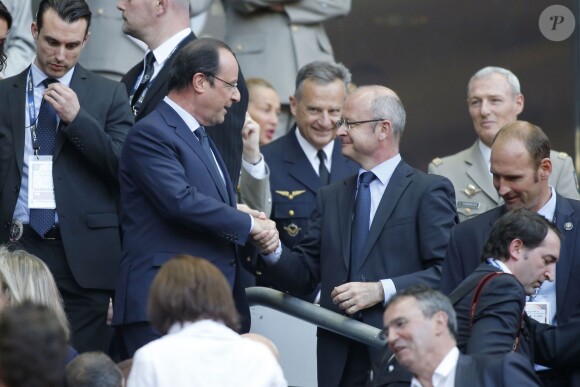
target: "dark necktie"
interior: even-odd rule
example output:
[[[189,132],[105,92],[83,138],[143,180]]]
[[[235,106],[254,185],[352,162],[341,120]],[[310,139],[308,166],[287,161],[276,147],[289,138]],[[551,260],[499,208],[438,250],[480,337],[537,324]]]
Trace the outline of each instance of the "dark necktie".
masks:
[[[370,223],[371,197],[370,189],[369,185],[376,177],[373,172],[368,171],[361,174],[359,178],[359,185],[355,203],[351,239],[351,251],[349,276],[349,280],[354,281],[359,280],[357,274],[362,258],[364,248],[369,231]]]
[[[37,120],[36,129],[35,128],[39,148],[38,155],[53,155],[56,140],[57,118],[56,113],[51,105],[43,99],[41,103]],[[42,237],[54,226],[55,214],[55,209],[30,209],[30,226]],[[52,78],[48,78],[43,81],[45,88],[50,84],[58,81]]]
[[[330,175],[328,170],[325,164],[326,156],[325,152],[322,149],[318,151],[317,155],[320,161],[319,168],[319,176],[322,186],[328,185],[329,183]]]
[[[199,140],[202,147],[204,151],[208,157],[211,163],[214,167],[216,172],[220,176],[220,180],[224,183],[225,188],[225,183],[221,176],[219,168],[217,164],[214,156],[211,149],[208,136],[203,126],[199,126],[194,132],[194,133]]]
[[[141,103],[138,103],[139,98],[148,84],[152,76],[153,76],[154,68],[155,57],[152,51],[149,51],[145,57],[145,62],[143,74],[139,85],[135,93],[131,102],[131,106],[133,107],[134,111],[138,111],[140,107]]]

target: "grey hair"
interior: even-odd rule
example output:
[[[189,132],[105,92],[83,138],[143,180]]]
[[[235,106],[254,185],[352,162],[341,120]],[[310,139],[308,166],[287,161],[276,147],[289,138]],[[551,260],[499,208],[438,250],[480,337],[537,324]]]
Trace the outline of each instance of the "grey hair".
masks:
[[[396,96],[382,94],[375,97],[371,103],[370,111],[373,118],[386,118],[391,121],[393,128],[393,134],[395,137],[400,139],[404,130],[406,121],[406,113],[401,100]]]
[[[351,80],[351,73],[342,63],[334,63],[323,61],[314,61],[303,66],[298,72],[296,80],[296,88],[294,96],[297,100],[301,100],[301,94],[304,81],[309,80],[316,82],[318,84],[325,85],[333,82],[336,80],[340,80],[344,83],[345,91],[347,90],[347,85]]]
[[[434,314],[441,311],[448,315],[448,330],[455,339],[457,336],[457,320],[456,313],[448,297],[439,291],[431,288],[425,285],[415,285],[398,292],[390,298],[385,306],[385,310],[391,305],[407,297],[411,297],[415,299],[419,302],[421,311],[425,317],[430,318],[434,316]]]
[[[468,98],[471,87],[472,83],[476,80],[486,78],[494,74],[498,74],[503,75],[506,79],[511,88],[514,97],[521,94],[520,83],[517,77],[509,70],[500,67],[488,66],[477,71],[471,78],[468,83],[467,88],[467,94]]]

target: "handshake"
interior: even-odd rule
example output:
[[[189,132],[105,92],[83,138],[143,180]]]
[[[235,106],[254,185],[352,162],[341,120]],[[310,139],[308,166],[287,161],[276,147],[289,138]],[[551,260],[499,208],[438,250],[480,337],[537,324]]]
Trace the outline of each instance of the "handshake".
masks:
[[[248,213],[254,218],[254,226],[250,233],[250,237],[252,238],[252,243],[259,249],[260,253],[265,255],[275,252],[280,243],[278,231],[275,222],[269,219],[264,212],[254,210],[243,204],[238,204],[238,210]]]

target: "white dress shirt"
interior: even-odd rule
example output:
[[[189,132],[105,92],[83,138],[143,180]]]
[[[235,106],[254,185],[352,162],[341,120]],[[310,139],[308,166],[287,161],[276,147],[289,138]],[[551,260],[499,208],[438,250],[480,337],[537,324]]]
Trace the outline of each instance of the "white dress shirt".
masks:
[[[432,383],[433,387],[455,387],[455,377],[458,359],[459,359],[459,351],[457,347],[455,347],[451,350],[450,350],[435,370],[432,379]],[[411,382],[411,387],[423,387],[421,383],[414,377]]]
[[[128,387],[189,387],[193,386],[222,387],[270,387],[287,386],[281,367],[270,350],[263,344],[241,336],[221,323],[211,320],[203,320],[191,323],[174,324],[166,335],[145,345],[136,352],[127,384]]]

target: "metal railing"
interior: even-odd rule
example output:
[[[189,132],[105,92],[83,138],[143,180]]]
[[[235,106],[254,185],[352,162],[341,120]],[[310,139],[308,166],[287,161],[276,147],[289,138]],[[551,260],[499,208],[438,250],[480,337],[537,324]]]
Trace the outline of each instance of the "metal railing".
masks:
[[[246,289],[247,298],[250,305],[261,305],[316,325],[322,328],[352,339],[372,347],[381,348],[386,344],[386,340],[381,334],[381,330],[369,325],[302,300],[270,288],[260,287],[252,287]]]

